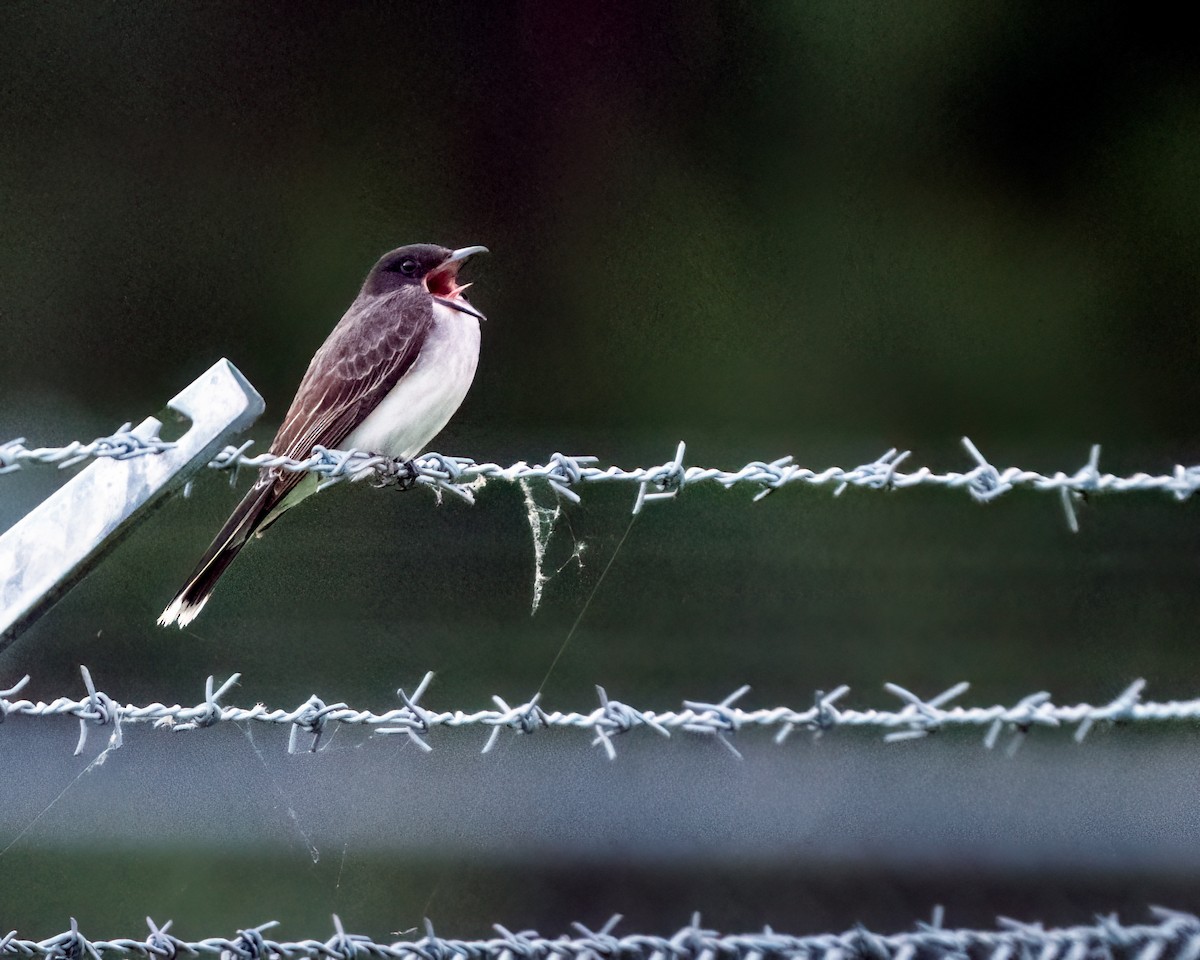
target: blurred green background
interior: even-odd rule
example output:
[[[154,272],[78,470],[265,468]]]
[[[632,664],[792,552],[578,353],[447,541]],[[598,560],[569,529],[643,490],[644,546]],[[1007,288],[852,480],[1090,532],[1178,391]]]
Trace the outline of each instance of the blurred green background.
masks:
[[[913,466],[968,468],[957,438],[967,433],[996,464],[1074,471],[1100,441],[1105,470],[1161,472],[1200,459],[1196,433],[1200,225],[1200,72],[1191,31],[1159,10],[1107,4],[801,3],[6,3],[0,9],[0,437],[55,445],[149,415],[220,356],[229,357],[266,396],[267,412],[253,434],[265,448],[308,361],[380,253],[401,243],[488,244],[493,254],[470,265],[474,301],[489,315],[477,383],[436,450],[502,462],[575,452],[626,465],[664,462],[686,438],[691,462],[729,467],[791,453],[811,468],[869,462],[890,446],[914,449]],[[338,489],[308,504],[241,557],[200,619],[181,635],[153,622],[239,495],[208,474],[189,499],[172,501],[0,659],[0,682],[30,673],[32,698],[80,693],[79,663],[117,700],[198,701],[207,674],[244,673],[233,702],[295,705],[311,694],[383,710],[433,668],[432,706],[484,707],[491,693],[522,701],[540,686],[580,611],[588,608],[544,688],[548,707],[587,709],[597,682],[628,702],[665,709],[751,684],[753,704],[807,704],[814,689],[850,683],[856,705],[881,705],[885,679],[930,695],[962,678],[973,681],[972,701],[1013,700],[1042,688],[1063,699],[1105,700],[1142,675],[1157,698],[1195,695],[1196,507],[1151,495],[1099,499],[1069,535],[1055,498],[1019,493],[982,508],[962,493],[787,490],[753,505],[749,493],[694,488],[627,525],[634,489],[590,490],[555,533],[545,604],[531,619],[532,550],[519,491],[489,485],[474,508],[415,494]],[[794,892],[793,907],[770,918],[791,928],[908,923],[939,899],[964,923],[1031,903],[1051,923],[1152,901],[1199,907],[1185,874],[993,869],[947,857],[918,877],[824,854],[842,881],[813,880],[811,864],[732,863],[697,840],[697,869],[620,873],[563,862],[520,867],[525,884],[506,888],[502,867],[430,860],[405,882],[337,906],[350,925],[378,936],[414,925],[436,885],[442,932],[603,921],[625,889],[645,889],[643,921],[667,932],[705,906],[748,928],[766,922],[753,895],[730,904],[729,887]],[[32,936],[58,932],[69,914],[124,935],[149,911],[201,936],[290,911],[292,936],[326,935],[329,877],[306,876],[261,905],[236,893],[238,878],[307,870],[305,851],[268,843],[222,870],[211,851],[104,850],[126,873],[166,878],[112,902],[69,867],[77,850],[46,815],[0,859],[21,858],[21,899],[0,900],[0,922]],[[3,478],[0,521],[12,523],[63,479],[50,467]],[[48,798],[74,777],[63,741],[45,755]],[[279,800],[267,776],[244,784],[269,809]],[[64,819],[88,807],[75,788],[54,809]],[[0,848],[28,823],[0,821]],[[17,734],[0,729],[0,758]]]

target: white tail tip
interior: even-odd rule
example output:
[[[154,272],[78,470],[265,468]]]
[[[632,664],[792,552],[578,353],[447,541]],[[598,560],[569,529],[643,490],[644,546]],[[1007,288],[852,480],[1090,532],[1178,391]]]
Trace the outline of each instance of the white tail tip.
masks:
[[[163,612],[156,622],[163,628],[175,623],[182,629],[191,623],[199,614],[208,600],[207,596],[197,602],[186,601],[181,595],[175,599]]]

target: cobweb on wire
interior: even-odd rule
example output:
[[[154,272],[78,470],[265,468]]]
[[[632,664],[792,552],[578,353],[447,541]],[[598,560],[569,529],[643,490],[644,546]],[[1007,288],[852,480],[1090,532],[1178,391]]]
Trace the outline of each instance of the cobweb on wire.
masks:
[[[570,534],[573,546],[571,554],[550,573],[548,555],[550,544],[565,517],[565,510],[562,500],[549,484],[535,484],[531,479],[519,479],[519,485],[523,495],[527,522],[530,529],[534,558],[531,610],[531,615],[536,614],[542,601],[544,586],[573,561],[582,569],[586,542]]]
[[[544,587],[549,578],[545,571],[545,554],[556,524],[563,510],[555,497],[553,507],[542,506],[537,501],[533,486],[528,479],[520,479],[519,484],[523,494],[527,520],[531,532],[534,560],[531,608],[531,615],[536,613],[541,601]]]

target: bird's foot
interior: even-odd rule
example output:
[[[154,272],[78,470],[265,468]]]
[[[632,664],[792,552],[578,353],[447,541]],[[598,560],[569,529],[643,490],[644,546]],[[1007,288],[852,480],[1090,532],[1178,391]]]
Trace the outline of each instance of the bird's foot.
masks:
[[[394,458],[385,463],[380,465],[378,477],[374,483],[375,487],[395,487],[400,490],[409,490],[416,486],[420,474],[412,459]]]

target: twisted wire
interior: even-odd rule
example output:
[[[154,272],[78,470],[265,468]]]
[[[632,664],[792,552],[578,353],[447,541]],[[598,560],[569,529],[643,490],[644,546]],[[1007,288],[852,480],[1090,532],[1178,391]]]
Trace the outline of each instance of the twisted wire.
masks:
[[[382,943],[364,935],[348,933],[337,915],[333,916],[334,933],[326,940],[278,941],[264,935],[278,924],[274,921],[239,931],[234,937],[216,936],[190,942],[171,935],[169,922],[159,926],[148,917],[149,934],[144,938],[89,939],[73,919],[69,930],[42,940],[21,939],[15,930],[0,937],[0,956],[34,957],[55,960],[102,959],[105,955],[170,958],[186,955],[219,957],[223,960],[357,960],[363,956],[383,960],[735,960],[844,960],[857,957],[875,960],[932,960],[945,957],[960,960],[1011,960],[1033,957],[1043,960],[1195,960],[1200,957],[1200,918],[1186,913],[1152,907],[1153,924],[1123,925],[1116,916],[1100,916],[1093,924],[1056,928],[998,917],[996,930],[943,928],[939,910],[931,923],[918,923],[916,931],[882,935],[860,926],[843,933],[800,936],[779,933],[768,927],[750,933],[722,933],[702,927],[699,915],[671,936],[614,933],[621,916],[615,916],[597,931],[575,922],[572,933],[548,939],[531,930],[512,931],[497,923],[494,936],[474,941],[439,937],[427,919],[423,938]]]
[[[1176,464],[1168,474],[1139,472],[1123,476],[1099,471],[1100,446],[1093,446],[1087,463],[1076,471],[1047,474],[1017,467],[999,468],[991,464],[970,439],[963,437],[961,443],[975,465],[966,471],[937,472],[925,466],[906,473],[899,469],[912,453],[891,448],[875,460],[847,470],[837,466],[816,470],[797,465],[792,456],[752,461],[735,470],[685,465],[686,444],[679,442],[673,459],[652,467],[597,466],[597,457],[555,453],[540,465],[522,460],[507,466],[429,452],[411,461],[399,461],[354,450],[344,452],[315,446],[310,457],[300,460],[268,453],[249,455],[253,441],[225,448],[208,466],[221,470],[265,467],[318,474],[324,485],[348,480],[373,479],[377,485],[425,486],[473,501],[473,489],[487,481],[543,480],[567,500],[580,501],[575,488],[584,484],[624,482],[638,485],[634,513],[650,502],[672,498],[687,486],[710,482],[726,489],[742,486],[756,489],[755,501],[791,483],[832,488],[836,496],[849,487],[879,490],[931,486],[965,490],[975,501],[986,502],[1018,488],[1060,494],[1069,526],[1077,528],[1074,503],[1085,495],[1159,491],[1184,501],[1200,488],[1200,466]],[[65,468],[88,458],[126,459],[163,452],[173,445],[154,436],[146,440],[133,435],[127,423],[113,435],[86,443],[74,442],[62,447],[29,448],[22,437],[0,445],[0,474],[15,471],[26,463],[55,463]]]
[[[310,736],[309,750],[316,750],[329,724],[365,725],[376,735],[406,735],[424,751],[433,749],[426,737],[443,728],[479,728],[488,732],[482,751],[489,752],[504,731],[526,734],[549,728],[591,732],[593,745],[602,747],[611,760],[616,757],[615,736],[644,728],[668,738],[676,731],[713,738],[740,758],[731,738],[745,729],[773,731],[775,743],[782,743],[796,730],[819,734],[843,727],[881,730],[887,743],[916,739],[938,731],[967,727],[985,727],[984,744],[991,749],[1006,731],[1013,735],[1008,749],[1015,750],[1025,736],[1036,727],[1073,727],[1075,740],[1082,741],[1097,723],[1157,723],[1193,721],[1200,718],[1200,699],[1162,702],[1142,701],[1145,682],[1139,679],[1107,704],[1056,705],[1048,692],[1031,693],[1014,704],[970,707],[950,704],[970,688],[964,681],[927,700],[898,685],[887,683],[883,688],[900,701],[896,708],[858,710],[838,705],[850,689],[843,685],[830,692],[818,691],[807,710],[783,706],[746,710],[737,703],[751,688],[743,686],[718,703],[684,700],[682,710],[640,709],[610,698],[603,687],[596,687],[600,705],[586,712],[548,711],[540,705],[540,693],[525,703],[512,705],[493,695],[494,708],[471,711],[428,709],[419,703],[434,677],[428,672],[412,695],[398,689],[399,706],[379,713],[341,703],[328,704],[315,695],[294,709],[271,708],[261,703],[249,708],[222,705],[220,701],[241,678],[237,673],[218,686],[210,675],[202,702],[195,705],[122,704],[97,688],[85,666],[81,672],[87,692],[82,698],[60,697],[50,702],[14,699],[30,680],[28,676],[0,694],[0,722],[12,717],[75,717],[81,726],[77,754],[84,748],[90,727],[113,727],[109,747],[119,747],[124,724],[148,723],[158,730],[192,731],[231,721],[290,726],[289,751],[301,749],[301,737]]]

